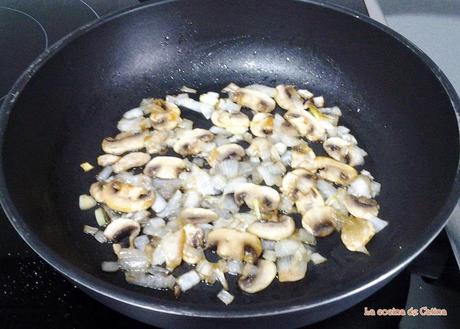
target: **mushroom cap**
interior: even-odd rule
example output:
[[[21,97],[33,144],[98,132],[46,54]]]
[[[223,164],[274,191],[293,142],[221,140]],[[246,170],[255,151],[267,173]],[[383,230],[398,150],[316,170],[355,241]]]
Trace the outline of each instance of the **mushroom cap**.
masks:
[[[366,219],[370,219],[378,216],[379,209],[379,205],[375,200],[364,197],[358,197],[348,194],[343,198],[343,203],[350,214],[356,217]]]
[[[314,160],[316,156],[313,150],[305,143],[302,143],[293,148],[292,154],[291,167],[295,168],[299,168],[307,166]]]
[[[348,185],[355,179],[358,174],[356,170],[350,166],[328,157],[318,156],[310,163],[302,163],[302,168],[309,170],[313,170],[317,172],[318,176],[326,180],[339,184],[344,185]]]
[[[173,148],[175,152],[183,156],[194,155],[201,153],[203,150],[203,144],[212,141],[214,138],[214,134],[205,129],[197,128],[192,130],[185,132],[174,144]]]
[[[327,206],[318,206],[312,208],[303,214],[302,221],[302,225],[306,230],[312,234],[317,237],[323,237],[331,234],[336,229],[337,225],[337,217],[334,208]]]
[[[112,154],[119,155],[124,154],[122,153],[138,150],[144,148],[144,139],[146,135],[145,133],[140,133],[132,135],[130,134],[125,134],[121,137],[113,138],[105,138],[102,142],[102,148],[104,152]]]
[[[238,286],[244,291],[248,293],[255,293],[260,291],[264,289],[269,286],[276,276],[277,271],[276,266],[273,262],[264,259],[260,259],[254,269],[254,265],[248,264],[243,268],[243,272],[241,276],[238,281]]]
[[[168,102],[162,99],[151,99],[145,106],[148,112],[150,112],[150,119],[154,128],[158,130],[171,130],[175,128],[181,120],[180,116],[181,112],[178,106],[170,102]]]
[[[179,217],[182,220],[186,223],[200,224],[213,222],[214,221],[218,219],[219,217],[215,212],[209,209],[203,208],[185,208],[180,212]]]
[[[310,172],[302,168],[299,168],[289,172],[283,177],[281,189],[282,193],[295,201],[301,194],[307,194],[314,185],[314,180]]]
[[[372,238],[375,234],[375,230],[373,225],[368,221],[364,219],[359,218],[352,216],[350,216],[344,220],[342,224],[341,235],[341,239],[344,244],[348,250],[362,252],[368,254],[368,252],[365,246]]]
[[[278,105],[282,108],[288,111],[292,111],[294,112],[298,111],[302,111],[304,107],[303,104],[303,99],[297,91],[296,87],[292,85],[277,85],[276,88],[276,92],[274,97]]]
[[[232,113],[226,112],[228,111],[214,110],[211,116],[211,120],[214,125],[218,127],[224,128],[230,132],[237,135],[241,135],[247,131],[250,124],[250,120],[249,120],[248,116],[240,112]]]
[[[325,129],[312,114],[304,110],[302,111],[296,111],[298,112],[289,111],[284,115],[285,119],[295,127],[301,135],[305,137],[311,141],[317,141],[325,137],[326,133]]]
[[[106,227],[104,231],[104,235],[108,240],[113,242],[117,242],[124,238],[129,236],[131,241],[137,236],[138,236],[140,232],[140,225],[138,222],[131,219],[124,218],[120,218],[113,221]]]
[[[295,202],[297,210],[299,213],[303,214],[305,213],[313,207],[322,206],[324,205],[324,200],[321,195],[319,191],[315,188],[311,187],[309,191],[307,193],[303,193],[299,194],[297,199]]]
[[[226,160],[231,159],[241,160],[245,155],[245,151],[243,147],[238,144],[231,143],[233,144],[225,144],[214,149],[210,154],[208,158],[208,163],[213,167],[219,162]]]
[[[219,228],[209,232],[207,238],[208,246],[217,245],[217,253],[220,257],[225,258],[242,261],[250,261],[259,257],[262,251],[262,246],[258,236],[249,233],[227,228]]]
[[[273,210],[277,209],[280,201],[280,197],[277,191],[271,187],[258,185],[250,183],[243,183],[235,188],[234,194],[235,202],[240,205],[245,202],[248,207],[257,211],[257,209],[262,212],[269,212]]]
[[[275,101],[265,93],[252,89],[243,88],[239,88],[232,93],[232,100],[238,104],[245,107],[249,108],[255,112],[262,112],[264,113],[271,112],[275,109],[276,105]]]
[[[96,192],[92,191],[96,200],[100,197],[101,202],[105,203],[110,208],[116,211],[128,213],[148,209],[153,205],[156,196],[154,191],[149,191],[141,186],[137,186],[115,180],[102,185],[102,190],[99,195],[100,190]],[[101,187],[95,187],[96,189]]]
[[[292,235],[295,229],[295,222],[291,217],[287,216],[282,216],[278,222],[272,222],[274,221],[266,222],[255,222],[250,225],[247,230],[251,233],[256,235],[260,238],[270,240],[280,240],[288,237]]]
[[[140,152],[133,152],[127,154],[122,157],[115,163],[114,163],[112,167],[114,172],[117,173],[128,170],[135,167],[139,167],[144,165],[149,161],[151,157],[148,153]]]
[[[177,178],[180,173],[186,169],[186,162],[182,159],[176,157],[166,156],[157,156],[147,163],[144,169],[144,174],[148,176],[160,178],[165,179],[172,179]]]
[[[255,114],[250,124],[250,129],[253,134],[258,137],[266,137],[267,135],[271,135],[273,131],[274,120],[273,119],[273,115],[269,113],[259,113]]]

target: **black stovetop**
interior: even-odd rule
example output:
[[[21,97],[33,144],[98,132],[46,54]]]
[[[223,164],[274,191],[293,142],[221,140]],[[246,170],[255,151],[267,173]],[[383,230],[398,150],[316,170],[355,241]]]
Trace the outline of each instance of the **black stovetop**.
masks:
[[[127,327],[146,328],[150,327],[115,312],[92,299],[74,286],[42,260],[23,242],[0,209],[0,328],[7,329],[57,328],[62,329],[101,326],[114,329]],[[386,286],[375,294],[356,306],[334,317],[311,326],[308,328],[362,328],[366,327],[379,328],[457,328],[460,318],[460,275],[445,234],[443,231],[429,248],[406,269]],[[110,12],[138,4],[136,0],[64,0],[32,1],[0,0],[0,101],[20,74],[36,56],[63,36],[76,28]],[[417,308],[423,306],[443,308],[449,312],[447,317],[367,317],[363,315],[364,309]],[[363,0],[330,0],[324,2],[332,2],[367,14]]]

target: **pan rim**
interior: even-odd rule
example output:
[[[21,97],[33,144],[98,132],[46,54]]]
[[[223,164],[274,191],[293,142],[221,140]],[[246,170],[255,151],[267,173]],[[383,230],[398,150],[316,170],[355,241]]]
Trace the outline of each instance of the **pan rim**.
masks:
[[[258,317],[296,312],[315,308],[336,302],[340,300],[354,296],[385,281],[395,275],[405,267],[430,244],[443,228],[458,200],[460,193],[460,160],[457,164],[456,176],[453,181],[451,190],[444,204],[423,235],[419,236],[413,243],[383,265],[379,271],[372,271],[367,280],[359,282],[353,286],[325,296],[313,303],[306,300],[302,297],[282,302],[276,302],[261,309],[247,308],[243,305],[233,309],[223,307],[218,309],[206,309],[201,306],[192,306],[156,298],[158,302],[154,305],[151,299],[141,300],[143,294],[136,293],[107,282],[92,275],[71,264],[60,256],[43,242],[32,232],[21,218],[18,210],[13,204],[7,187],[3,165],[3,157],[4,137],[10,113],[14,106],[19,95],[34,75],[52,56],[74,40],[99,26],[117,18],[145,8],[181,1],[182,0],[162,0],[139,5],[119,11],[89,23],[72,32],[44,51],[24,72],[17,80],[5,98],[0,110],[0,202],[10,222],[23,239],[38,255],[59,272],[74,282],[107,298],[114,299],[120,302],[156,312],[194,317],[215,318],[236,318]],[[431,59],[422,51],[408,40],[396,32],[364,15],[341,6],[308,0],[292,0],[292,1],[325,8],[348,16],[352,19],[365,23],[392,37],[416,56],[428,67],[444,89],[449,98],[457,118],[457,129],[459,128],[460,106],[460,100],[455,90],[445,75]]]

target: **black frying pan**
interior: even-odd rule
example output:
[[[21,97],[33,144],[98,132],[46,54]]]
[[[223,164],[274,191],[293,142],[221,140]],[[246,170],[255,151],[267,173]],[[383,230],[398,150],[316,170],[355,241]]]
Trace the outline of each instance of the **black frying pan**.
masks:
[[[20,78],[5,101],[0,116],[2,142],[1,163],[1,202],[13,225],[32,248],[53,266],[97,299],[127,315],[157,325],[173,327],[221,327],[242,324],[246,326],[296,326],[320,320],[344,310],[373,292],[393,277],[430,243],[442,228],[459,195],[459,133],[456,116],[460,103],[450,84],[436,66],[411,43],[382,25],[343,9],[305,1],[253,0],[222,1],[189,0],[158,2],[113,15],[75,32],[42,55]],[[117,120],[124,111],[137,105],[141,98],[176,92],[183,84],[205,90],[218,90],[230,81],[243,85],[251,83],[293,83],[324,95],[329,104],[336,104],[344,110],[343,122],[353,130],[363,148],[369,152],[366,165],[383,187],[380,198],[381,216],[391,224],[368,244],[371,256],[349,252],[342,246],[337,235],[320,240],[317,248],[329,259],[324,265],[310,268],[306,279],[295,283],[275,284],[256,295],[243,294],[232,284],[232,292],[236,292],[236,301],[227,308],[215,298],[220,287],[197,287],[177,300],[168,292],[150,290],[126,284],[122,274],[101,273],[100,262],[113,258],[110,246],[102,246],[81,232],[83,224],[95,224],[91,212],[82,213],[78,208],[78,196],[87,191],[94,174],[83,174],[78,165],[83,161],[93,161],[100,152],[99,140],[114,133]],[[199,126],[202,120],[189,112]]]

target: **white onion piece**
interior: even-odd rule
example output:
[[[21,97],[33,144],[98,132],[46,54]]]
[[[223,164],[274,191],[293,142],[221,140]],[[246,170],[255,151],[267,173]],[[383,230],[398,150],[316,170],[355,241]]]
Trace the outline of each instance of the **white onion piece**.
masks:
[[[223,289],[217,294],[217,296],[224,304],[229,305],[234,300],[234,296],[230,294],[227,290]]]
[[[87,234],[95,235],[99,230],[98,228],[87,225],[84,225],[83,227],[83,231],[86,235]]]
[[[107,272],[117,272],[120,268],[119,264],[118,262],[108,261],[104,261],[103,263],[102,261],[101,267],[102,271]]]
[[[195,190],[189,190],[184,194],[183,203],[183,207],[186,208],[194,208],[199,207],[202,197],[201,193]]]
[[[373,225],[376,232],[377,233],[381,231],[383,229],[388,225],[388,222],[377,217],[372,217],[367,220]]]
[[[325,181],[326,180],[319,179],[317,182],[317,188],[323,198],[326,199],[333,195],[334,195],[337,193],[337,189],[334,187],[332,183]]]
[[[202,114],[206,119],[210,119],[212,113],[214,109],[212,105],[202,103],[191,98],[180,98],[176,97],[175,99],[174,97],[174,102],[176,105],[184,107],[191,110]]]
[[[136,117],[131,119],[123,118],[119,121],[117,125],[117,129],[122,132],[126,132],[135,133],[139,132],[142,130],[141,125],[143,121],[144,117]]]
[[[235,113],[240,112],[241,108],[241,106],[235,103],[229,99],[220,99],[217,104],[217,109],[231,113]]]
[[[169,200],[178,189],[181,185],[182,183],[180,179],[161,179],[157,178],[152,180],[152,185],[154,188],[164,199]]]
[[[148,235],[157,236],[158,232],[160,232],[160,230],[164,229],[166,225],[165,221],[161,218],[155,217],[157,218],[150,219],[145,225],[143,229],[143,233]]]
[[[320,107],[324,107],[325,101],[323,96],[316,96],[318,97],[313,97],[313,102],[315,106]]]
[[[106,226],[109,220],[108,216],[102,208],[97,208],[94,212],[97,223],[100,226]]]
[[[291,237],[291,238],[310,245],[316,245],[316,238],[309,232],[303,228],[299,228]]]
[[[148,245],[150,241],[147,235],[141,235],[137,237],[136,237],[134,241],[134,246],[139,250],[144,251],[144,248]]]
[[[159,194],[157,192],[155,199],[155,200],[151,208],[156,213],[163,211],[166,208],[167,204],[166,200]]]
[[[118,261],[120,268],[126,271],[133,272],[145,272],[149,266],[149,261],[147,255],[143,251],[136,249],[129,248],[127,249],[121,249],[118,254]]]
[[[82,194],[84,195],[80,195],[79,200],[79,208],[82,210],[87,210],[92,208],[97,205],[97,203],[94,199],[94,198],[88,195]]]
[[[182,275],[178,277],[176,281],[182,291],[184,292],[190,289],[201,281],[201,279],[199,275],[195,270],[190,270],[192,271],[187,272]]]
[[[94,234],[94,238],[100,243],[106,243],[107,241],[107,239],[102,231],[99,231]]]
[[[126,272],[125,275],[126,281],[129,283],[144,287],[158,289],[172,289],[175,284],[175,279],[172,275],[156,274],[151,275],[143,273],[135,272]]]
[[[228,266],[228,273],[233,275],[237,275],[242,273],[243,267],[243,263],[240,261],[234,260],[230,260],[227,262]]]
[[[284,239],[286,240],[281,240],[276,243],[275,247],[275,251],[276,255],[278,258],[287,256],[291,255],[295,253],[297,249],[302,248],[303,248],[303,246],[299,241],[288,239]]]
[[[356,196],[357,197],[362,197],[371,198],[371,183],[369,178],[365,176],[361,175],[360,175],[354,179],[350,184],[347,191],[352,195]]]
[[[101,171],[96,177],[97,180],[100,181],[105,181],[109,178],[113,171],[112,166],[105,166]]]
[[[237,160],[232,159],[228,159],[218,163],[215,167],[215,172],[219,173],[227,178],[232,178],[238,175],[239,164]]]
[[[228,285],[227,281],[225,277],[225,275],[221,269],[215,267],[214,272],[216,278],[221,284],[224,289],[228,289]]]
[[[262,257],[267,260],[274,262],[276,262],[277,256],[276,257],[276,252],[272,250],[264,250]]]
[[[196,93],[197,91],[197,90],[186,86],[182,86],[180,89],[180,91],[184,92],[185,93]]]
[[[278,208],[280,211],[287,214],[292,212],[293,210],[293,202],[290,198],[283,195],[282,194]]]
[[[210,92],[200,95],[199,100],[201,103],[209,105],[213,107],[215,107],[219,100],[219,94],[215,92]]]
[[[161,212],[157,213],[157,216],[161,218],[176,216],[179,212],[181,206],[182,192],[178,189],[168,202],[167,206]]]
[[[301,97],[305,99],[309,99],[313,97],[314,95],[313,93],[305,89],[298,89],[297,92]]]
[[[262,247],[265,250],[274,250],[276,245],[276,241],[271,240],[267,240],[261,239]]]
[[[311,254],[311,260],[315,265],[320,264],[328,260],[320,254],[315,252]]]
[[[129,110],[123,114],[123,117],[127,119],[132,119],[136,118],[141,117],[143,116],[143,112],[141,108],[137,107],[138,108],[134,108],[130,110]]]

